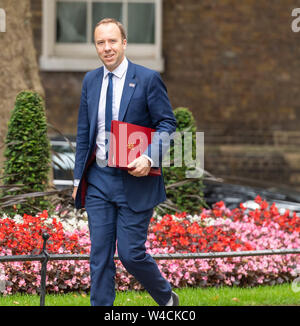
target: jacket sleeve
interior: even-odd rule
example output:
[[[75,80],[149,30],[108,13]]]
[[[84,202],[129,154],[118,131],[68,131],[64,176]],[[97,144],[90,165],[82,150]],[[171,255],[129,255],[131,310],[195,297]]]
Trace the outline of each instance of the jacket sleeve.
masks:
[[[144,154],[148,155],[153,161],[153,166],[157,167],[161,165],[163,157],[167,151],[170,145],[170,135],[176,131],[176,120],[167,94],[167,90],[161,78],[159,73],[154,72],[149,81],[147,89],[147,102],[151,118],[153,125],[156,130],[152,139],[152,143],[148,147]]]

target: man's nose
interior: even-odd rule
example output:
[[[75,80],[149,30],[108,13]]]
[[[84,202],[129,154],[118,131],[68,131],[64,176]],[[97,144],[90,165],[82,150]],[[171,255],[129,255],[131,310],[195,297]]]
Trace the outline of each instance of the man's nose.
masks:
[[[109,42],[105,42],[105,46],[104,50],[107,51],[108,51],[112,48],[111,47]]]

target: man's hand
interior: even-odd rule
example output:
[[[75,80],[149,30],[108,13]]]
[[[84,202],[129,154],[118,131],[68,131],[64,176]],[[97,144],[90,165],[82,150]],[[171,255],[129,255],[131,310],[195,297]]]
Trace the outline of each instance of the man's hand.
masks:
[[[72,194],[72,198],[75,200],[77,192],[78,186],[74,186],[73,193]]]
[[[129,164],[127,167],[133,170],[128,170],[128,173],[134,176],[139,177],[146,176],[149,174],[151,167],[151,163],[146,157],[142,156],[140,156]]]

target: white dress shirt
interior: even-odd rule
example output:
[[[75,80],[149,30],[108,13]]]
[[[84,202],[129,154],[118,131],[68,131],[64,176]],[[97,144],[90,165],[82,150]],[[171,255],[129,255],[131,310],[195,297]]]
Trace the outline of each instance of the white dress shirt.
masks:
[[[106,96],[109,78],[107,73],[111,72],[104,66],[104,71],[102,83],[101,92],[98,111],[98,132],[96,141],[97,147],[96,154],[96,158],[101,161],[106,160],[105,141],[105,118],[106,100]],[[128,61],[125,57],[121,63],[116,69],[112,71],[113,75],[112,79],[113,85],[112,108],[112,120],[118,120],[119,111],[122,94],[128,66]]]
[[[107,73],[111,72],[104,66],[104,70],[101,91],[98,109],[98,122],[97,120],[98,128],[98,132],[96,140],[97,149],[96,150],[96,160],[102,161],[106,159],[105,140],[105,116],[106,100],[106,96],[109,78]],[[118,120],[119,111],[122,94],[128,66],[128,61],[125,56],[120,65],[116,69],[112,71],[113,75],[112,79],[113,85],[112,110],[112,120]],[[80,180],[76,179],[74,181],[74,186],[78,186]],[[152,167],[153,162],[146,154],[141,155],[147,157],[150,161]]]

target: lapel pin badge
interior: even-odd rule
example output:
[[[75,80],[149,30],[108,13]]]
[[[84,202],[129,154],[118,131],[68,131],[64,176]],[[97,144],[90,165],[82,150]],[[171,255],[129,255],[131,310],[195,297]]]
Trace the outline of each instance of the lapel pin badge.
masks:
[[[135,83],[129,83],[129,87],[135,87]]]

